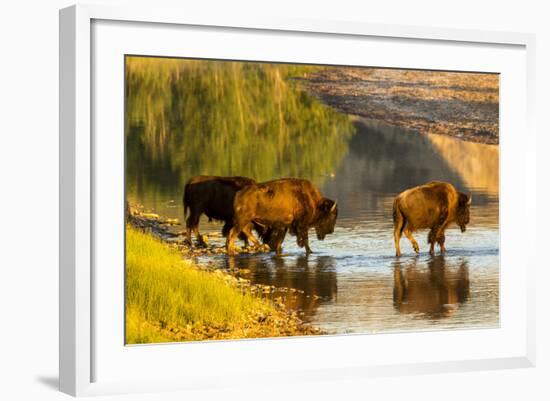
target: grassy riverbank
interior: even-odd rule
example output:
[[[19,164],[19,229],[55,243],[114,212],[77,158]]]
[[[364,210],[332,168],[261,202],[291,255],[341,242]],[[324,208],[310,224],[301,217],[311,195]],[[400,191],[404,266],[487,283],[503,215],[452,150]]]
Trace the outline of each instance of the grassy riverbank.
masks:
[[[233,277],[222,272],[210,272],[201,270],[190,261],[184,260],[178,250],[128,225],[126,231],[126,343],[131,344],[199,340],[272,337],[294,335],[317,334],[316,330],[303,325],[295,315],[287,312],[268,301],[236,285]]]

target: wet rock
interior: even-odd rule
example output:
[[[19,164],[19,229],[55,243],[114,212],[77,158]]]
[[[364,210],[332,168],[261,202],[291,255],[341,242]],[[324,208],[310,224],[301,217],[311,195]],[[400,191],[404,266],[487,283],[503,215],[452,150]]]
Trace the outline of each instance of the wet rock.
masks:
[[[170,219],[169,218],[159,221],[163,224],[170,225],[179,225],[179,220],[177,218],[173,219]]]
[[[141,213],[140,216],[141,217],[148,219],[152,219],[157,220],[161,217],[158,214],[154,213]]]
[[[169,238],[165,238],[164,241],[170,244],[180,244],[184,243],[185,239],[184,239],[180,237],[167,237]]]

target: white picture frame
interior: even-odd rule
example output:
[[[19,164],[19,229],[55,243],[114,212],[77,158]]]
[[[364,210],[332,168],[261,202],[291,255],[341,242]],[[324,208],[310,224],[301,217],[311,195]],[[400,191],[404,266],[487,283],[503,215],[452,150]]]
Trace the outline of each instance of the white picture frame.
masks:
[[[510,50],[510,55],[517,63],[519,73],[510,70],[511,81],[523,95],[514,100],[505,96],[503,101],[518,102],[502,108],[502,113],[517,113],[517,120],[501,123],[504,130],[514,127],[522,132],[523,144],[516,143],[511,135],[504,136],[501,145],[514,150],[502,158],[501,176],[503,191],[509,190],[514,183],[521,183],[524,192],[505,201],[501,212],[502,225],[517,227],[517,231],[534,230],[536,211],[528,199],[534,199],[536,186],[534,114],[534,34],[493,32],[391,25],[378,25],[359,22],[325,21],[266,18],[227,20],[212,17],[187,15],[184,10],[164,10],[152,8],[115,8],[107,6],[79,5],[60,10],[60,332],[60,390],[74,396],[127,392],[203,388],[234,385],[234,381],[222,365],[218,371],[207,374],[205,369],[190,369],[182,379],[176,375],[152,377],[135,377],[101,373],[108,360],[96,364],[97,353],[109,354],[105,339],[109,332],[98,335],[97,324],[105,328],[100,306],[95,307],[94,294],[105,278],[93,271],[108,253],[100,256],[94,246],[95,236],[103,226],[99,219],[106,218],[97,196],[101,193],[99,154],[102,162],[115,169],[122,165],[112,160],[118,156],[106,151],[108,145],[93,136],[100,123],[93,119],[103,115],[92,99],[94,90],[92,82],[101,69],[94,58],[105,44],[106,34],[114,52],[126,32],[138,35],[140,30],[152,28],[147,37],[154,46],[155,40],[172,33],[166,30],[190,27],[199,32],[213,30],[224,36],[263,34],[268,41],[271,36],[283,35],[326,40],[383,40],[387,44],[400,41],[438,46],[455,46],[456,53],[468,48],[485,51],[485,47]],[[523,255],[520,277],[509,277],[515,283],[513,288],[504,286],[502,296],[521,298],[513,315],[503,317],[504,321],[497,331],[457,331],[453,333],[382,334],[377,337],[357,335],[271,340],[233,341],[184,345],[136,347],[131,352],[125,351],[122,338],[118,344],[120,355],[130,365],[158,363],[184,350],[190,362],[202,358],[210,361],[217,355],[246,359],[258,355],[273,355],[296,352],[314,354],[322,349],[334,361],[334,365],[313,359],[311,364],[298,365],[286,371],[275,364],[273,369],[235,370],[250,373],[248,379],[256,382],[333,379],[422,373],[529,367],[535,365],[535,336],[534,251]],[[498,330],[505,332],[510,327],[510,334],[491,350],[466,352],[464,358],[443,355],[424,361],[413,353],[405,358],[383,358],[370,353],[371,361],[361,360],[361,352],[346,354],[347,349],[363,349],[368,342],[375,342],[384,336],[392,336],[398,341],[412,339],[428,345],[453,339],[464,342],[477,338],[490,344],[498,337]],[[385,66],[415,67],[418,63],[407,64],[397,56]],[[122,200],[113,196],[115,215],[123,210]],[[514,241],[513,233],[501,235],[501,246]],[[123,360],[114,358],[108,361],[113,371],[122,369],[116,364]],[[513,331],[510,321],[515,316],[519,318],[517,331]],[[433,69],[444,69],[444,61],[430,64]],[[464,70],[477,70],[475,59]],[[337,362],[338,349],[347,355]],[[119,300],[113,303],[116,310],[124,307]],[[511,250],[500,257],[514,259]],[[154,54],[165,55],[166,49],[159,48]],[[267,57],[256,53],[259,61]],[[228,58],[218,50],[219,58]],[[501,311],[508,312],[506,304]],[[511,105],[519,105],[519,111]]]

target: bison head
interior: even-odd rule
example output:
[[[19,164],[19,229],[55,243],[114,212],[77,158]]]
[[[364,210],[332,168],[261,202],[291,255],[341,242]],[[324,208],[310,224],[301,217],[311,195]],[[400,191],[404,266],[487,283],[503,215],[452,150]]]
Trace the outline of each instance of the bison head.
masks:
[[[325,236],[334,232],[334,228],[336,221],[338,211],[337,210],[337,203],[334,201],[327,198],[322,198],[319,202],[317,206],[317,221],[315,225],[315,229],[317,236],[318,240],[324,240]]]
[[[462,232],[466,232],[466,226],[470,220],[470,208],[472,199],[471,196],[466,195],[462,193],[459,193],[458,205],[457,210],[457,222]]]

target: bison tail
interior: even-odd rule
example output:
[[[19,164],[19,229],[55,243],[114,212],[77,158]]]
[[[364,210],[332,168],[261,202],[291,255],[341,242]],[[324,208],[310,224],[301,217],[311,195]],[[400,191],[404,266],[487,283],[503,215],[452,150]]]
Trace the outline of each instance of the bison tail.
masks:
[[[184,220],[187,216],[188,210],[189,209],[188,190],[188,185],[190,184],[186,184],[184,188],[183,200],[184,216]]]
[[[401,235],[403,231],[405,226],[406,220],[404,215],[399,206],[398,200],[396,199],[393,204],[393,218],[394,228],[398,228],[400,231]]]

